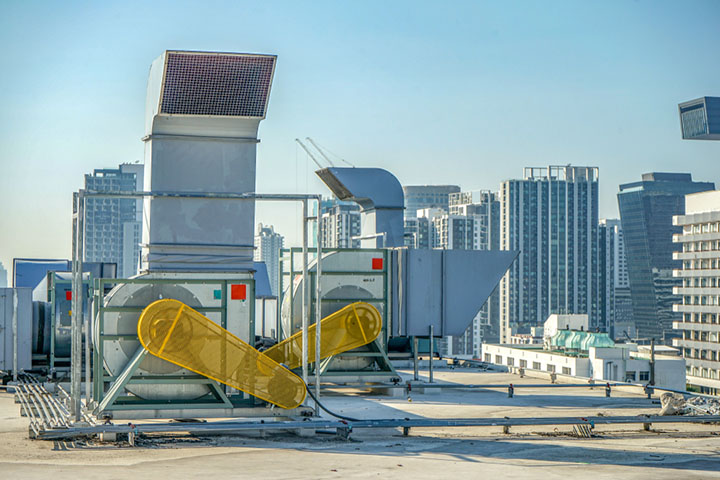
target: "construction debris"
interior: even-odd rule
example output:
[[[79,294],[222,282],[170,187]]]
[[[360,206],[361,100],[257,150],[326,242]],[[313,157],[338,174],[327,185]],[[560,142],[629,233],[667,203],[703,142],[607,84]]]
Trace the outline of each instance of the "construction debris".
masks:
[[[661,405],[660,416],[675,415],[720,415],[720,399],[698,396],[685,399],[683,395],[677,393],[665,392],[660,397]]]

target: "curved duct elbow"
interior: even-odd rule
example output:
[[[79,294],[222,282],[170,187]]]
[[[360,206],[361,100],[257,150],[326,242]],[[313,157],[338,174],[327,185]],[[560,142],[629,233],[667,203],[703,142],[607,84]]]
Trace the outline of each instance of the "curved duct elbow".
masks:
[[[384,169],[370,168],[329,167],[315,172],[338,199],[357,202],[361,208],[361,246],[365,248],[392,247],[399,247],[404,245],[404,226],[403,222],[404,196],[401,184],[394,175]]]

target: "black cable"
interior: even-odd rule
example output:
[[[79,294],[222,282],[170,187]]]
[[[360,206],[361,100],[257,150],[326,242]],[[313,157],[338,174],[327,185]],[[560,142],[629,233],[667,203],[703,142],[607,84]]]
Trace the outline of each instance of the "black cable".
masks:
[[[335,413],[331,411],[321,403],[317,399],[313,393],[312,394],[311,387],[307,384],[305,384],[307,392],[310,396],[316,403],[321,409],[330,415],[343,420],[350,421],[359,421],[357,418],[348,417]]]

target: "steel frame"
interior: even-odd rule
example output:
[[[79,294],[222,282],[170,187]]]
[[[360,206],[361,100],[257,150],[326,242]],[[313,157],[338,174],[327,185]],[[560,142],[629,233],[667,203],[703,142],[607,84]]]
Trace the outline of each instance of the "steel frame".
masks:
[[[317,201],[317,212],[321,209],[321,195],[313,194],[269,194],[247,193],[240,194],[205,192],[140,192],[136,191],[118,192],[103,192],[80,190],[73,193],[72,236],[72,281],[71,372],[71,390],[70,411],[74,421],[82,421],[83,416],[81,396],[82,368],[82,343],[83,309],[80,292],[82,285],[84,242],[85,203],[88,197],[103,198],[195,198],[242,201],[255,200],[265,201],[302,202],[303,219],[303,242],[304,274],[307,275],[308,255],[308,247],[307,224],[314,219],[317,223],[316,233],[317,255],[320,258],[322,226],[318,216],[312,217],[307,215],[309,201]],[[303,309],[303,353],[302,357],[303,371],[307,372],[308,358],[307,334],[308,328],[308,311]],[[321,337],[320,318],[316,318],[318,325],[316,331],[316,357],[315,362],[319,364]],[[320,381],[318,376],[315,381],[315,398],[320,399]],[[91,372],[90,362],[85,362],[86,378],[90,378]],[[321,282],[317,282],[317,298],[321,298]],[[322,275],[320,259],[317,263],[317,274]],[[316,402],[315,414],[319,416],[320,412],[319,402]],[[89,323],[86,327],[86,337],[88,341]],[[303,291],[305,299],[307,293],[304,285]],[[319,317],[320,309],[316,309]],[[307,377],[302,379],[307,383]],[[86,385],[88,394],[90,388]]]

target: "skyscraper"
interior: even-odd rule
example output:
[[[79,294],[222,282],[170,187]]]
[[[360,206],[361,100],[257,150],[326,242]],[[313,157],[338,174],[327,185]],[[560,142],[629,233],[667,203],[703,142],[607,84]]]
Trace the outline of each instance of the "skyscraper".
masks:
[[[460,192],[460,187],[455,185],[422,185],[418,186],[403,186],[405,207],[404,217],[409,218],[415,218],[418,210],[426,208],[440,208],[446,211],[448,210],[450,194]]]
[[[513,327],[541,326],[550,314],[589,314],[591,328],[598,327],[598,244],[597,240],[598,218],[598,167],[573,167],[569,165],[525,168],[523,180],[507,180],[502,183],[500,195],[501,207],[501,249],[521,251],[519,256],[501,282],[500,314],[501,318],[501,342],[508,342]]]
[[[688,383],[697,387],[704,393],[716,395],[720,393],[720,299],[718,293],[720,286],[720,190],[687,195],[685,201],[685,213],[673,217],[673,225],[681,229],[681,233],[674,236],[676,251],[672,257],[683,267],[673,272],[679,283],[673,290],[677,299],[674,309],[678,316],[672,325],[681,336],[673,339],[673,345],[680,348],[686,360],[686,377]]]
[[[681,234],[682,228],[672,224],[672,215],[682,215],[685,211],[685,195],[715,189],[712,182],[694,182],[690,173],[643,173],[641,181],[620,185],[618,201],[624,238],[634,321],[640,338],[654,338],[659,341],[667,340],[673,335],[672,322],[679,321],[680,315],[673,313],[672,305],[679,302],[672,288],[680,285],[679,279],[673,277],[673,270],[681,267],[680,261],[673,260],[673,234]]]
[[[635,332],[632,320],[632,309],[629,290],[629,284],[623,234],[619,219],[601,219],[599,227],[599,293],[600,297],[598,326],[615,337],[624,336],[623,332],[633,336]]]
[[[126,278],[137,274],[140,261],[140,244],[142,236],[142,201],[130,198],[95,198],[91,197],[87,199],[85,214],[85,246],[84,261],[117,263],[118,278]],[[100,192],[138,191],[143,189],[143,164],[121,164],[118,169],[97,169],[91,174],[85,174],[85,189]]]
[[[254,238],[254,244],[255,248],[254,255],[254,260],[264,262],[267,268],[270,283],[273,295],[278,296],[279,267],[280,251],[284,245],[284,237],[274,231],[273,225],[263,225],[261,222],[258,226],[258,231]]]
[[[321,201],[322,246],[325,248],[360,248],[360,241],[357,237],[361,236],[361,222],[360,207],[357,203],[349,201],[341,201],[334,199]]]

